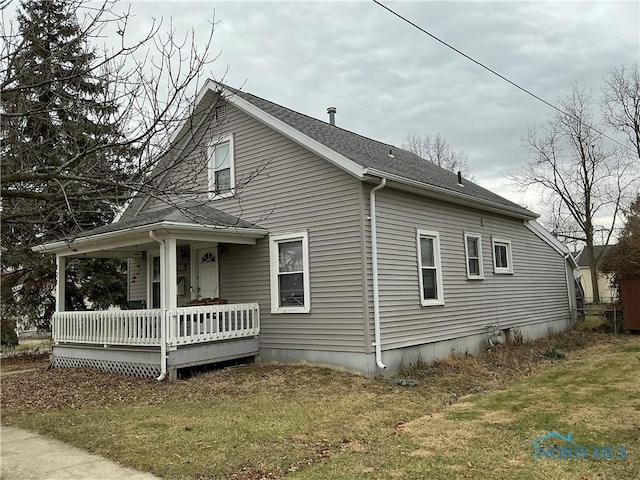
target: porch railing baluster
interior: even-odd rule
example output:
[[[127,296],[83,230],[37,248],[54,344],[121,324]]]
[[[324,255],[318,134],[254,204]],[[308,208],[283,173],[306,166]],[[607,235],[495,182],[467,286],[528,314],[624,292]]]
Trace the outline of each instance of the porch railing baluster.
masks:
[[[56,312],[53,316],[52,323],[53,341],[59,343],[71,343],[113,345],[146,345],[155,346],[160,345],[161,310],[129,310]],[[167,339],[176,345],[182,345],[217,341],[234,338],[252,337],[259,334],[259,304],[246,304],[210,305],[178,308],[171,320],[177,323],[176,327],[177,339]]]

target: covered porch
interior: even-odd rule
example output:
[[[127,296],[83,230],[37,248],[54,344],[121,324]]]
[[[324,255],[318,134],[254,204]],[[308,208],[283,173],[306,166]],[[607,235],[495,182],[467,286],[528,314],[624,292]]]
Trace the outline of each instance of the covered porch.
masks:
[[[257,355],[259,350],[260,310],[257,302],[230,303],[222,297],[224,279],[220,278],[219,264],[225,254],[226,246],[232,244],[255,245],[256,240],[267,235],[266,230],[210,207],[194,204],[167,208],[94,229],[79,238],[41,245],[33,250],[56,255],[57,271],[56,311],[52,319],[53,354],[52,363],[54,367],[91,367],[125,374],[163,379],[167,376],[176,378],[178,369]],[[128,310],[114,309],[103,311],[65,311],[65,267],[72,258],[121,258],[127,260]]]

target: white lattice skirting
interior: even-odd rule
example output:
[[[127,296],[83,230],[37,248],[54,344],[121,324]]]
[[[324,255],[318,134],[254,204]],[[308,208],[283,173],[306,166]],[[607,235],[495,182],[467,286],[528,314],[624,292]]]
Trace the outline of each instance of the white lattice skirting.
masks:
[[[53,368],[94,368],[103,371],[116,373],[129,376],[148,378],[154,378],[158,377],[160,373],[160,369],[159,365],[113,361],[109,360],[81,359],[68,357],[54,356],[52,363]]]

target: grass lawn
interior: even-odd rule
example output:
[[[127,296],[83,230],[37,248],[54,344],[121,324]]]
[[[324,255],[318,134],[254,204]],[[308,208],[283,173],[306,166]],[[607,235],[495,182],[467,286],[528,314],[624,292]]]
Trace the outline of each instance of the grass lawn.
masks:
[[[127,378],[80,369],[40,371],[2,379],[2,422],[45,433],[131,466],[167,478],[259,480],[268,478],[319,479],[421,479],[570,479],[583,480],[640,478],[640,337],[571,332],[562,336],[522,345],[508,346],[474,357],[458,355],[432,365],[416,365],[402,376],[418,380],[418,388],[403,387],[318,367],[258,365],[211,372],[170,384]],[[551,431],[571,435],[579,446],[623,446],[627,458],[617,460],[549,459],[534,460],[533,439]]]

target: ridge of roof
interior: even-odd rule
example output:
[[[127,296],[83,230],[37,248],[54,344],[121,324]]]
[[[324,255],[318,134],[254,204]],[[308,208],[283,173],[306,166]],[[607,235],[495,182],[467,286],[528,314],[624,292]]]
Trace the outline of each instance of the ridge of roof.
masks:
[[[348,134],[354,135],[359,137],[366,141],[378,143],[387,147],[401,150],[412,153],[400,147],[377,140],[339,126],[330,124],[304,113],[292,109],[283,105],[278,104],[270,100],[261,97],[221,83],[216,81],[215,83],[227,90],[235,94],[242,94],[247,95],[268,103],[278,108],[286,110],[292,113],[306,118],[314,122],[319,122],[325,125],[342,131]]]
[[[505,213],[511,213],[527,219],[533,219],[539,217],[535,213],[465,178],[463,185],[459,184],[457,174],[441,167],[405,149],[379,141],[312,117],[258,96],[226,85],[220,82],[212,81],[219,89],[239,98],[298,132],[369,171],[376,172],[371,174],[386,173],[407,181],[432,186],[450,193],[452,197],[463,197],[481,204],[492,204],[499,208],[506,209]]]

